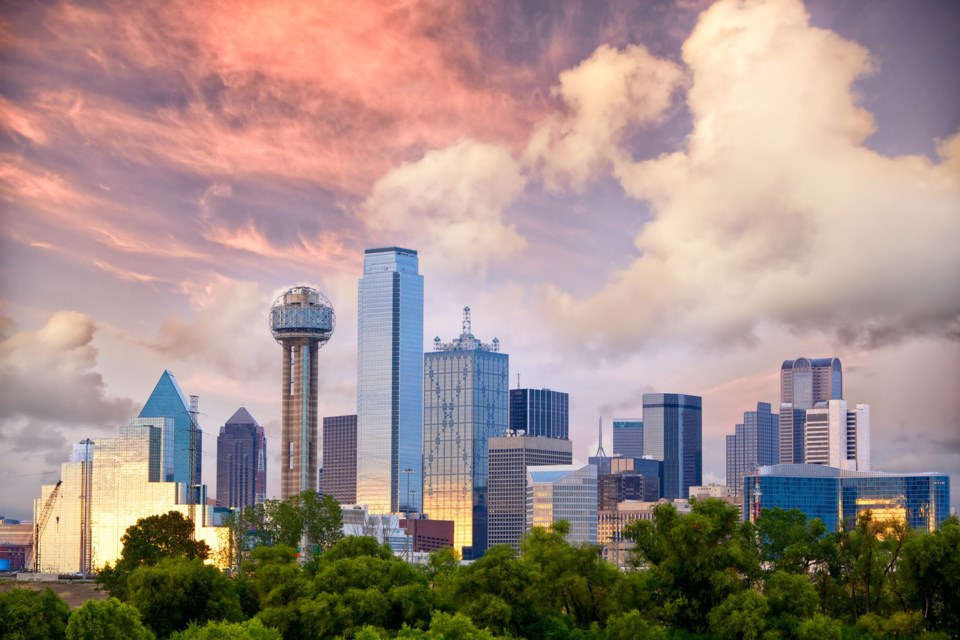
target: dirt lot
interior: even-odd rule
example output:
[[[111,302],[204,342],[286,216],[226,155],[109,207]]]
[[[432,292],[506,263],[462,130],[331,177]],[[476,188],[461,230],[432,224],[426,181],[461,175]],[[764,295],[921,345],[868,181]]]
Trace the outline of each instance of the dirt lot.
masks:
[[[42,590],[46,587],[50,588],[62,598],[71,609],[75,609],[88,600],[108,600],[108,594],[98,591],[94,582],[90,581],[83,582],[77,581],[58,581],[46,582],[18,581],[10,579],[2,579],[0,583],[0,592],[4,592],[14,588],[27,588],[37,590]]]

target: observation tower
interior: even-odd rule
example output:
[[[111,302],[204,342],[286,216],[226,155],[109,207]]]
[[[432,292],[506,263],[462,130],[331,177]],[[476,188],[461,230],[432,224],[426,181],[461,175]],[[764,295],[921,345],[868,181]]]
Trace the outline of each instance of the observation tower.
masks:
[[[317,445],[318,423],[318,381],[317,358],[318,351],[331,337],[335,327],[335,314],[330,302],[320,291],[304,286],[298,286],[289,289],[275,300],[270,310],[270,326],[273,336],[282,347],[282,373],[281,500],[309,489],[317,490],[318,449]]]

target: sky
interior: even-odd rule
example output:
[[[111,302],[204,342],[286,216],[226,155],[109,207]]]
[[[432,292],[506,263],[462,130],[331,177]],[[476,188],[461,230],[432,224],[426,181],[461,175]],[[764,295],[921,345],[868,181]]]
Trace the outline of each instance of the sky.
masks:
[[[845,399],[872,405],[872,465],[883,471],[939,471],[952,475],[954,509],[960,502],[960,87],[960,4],[945,0],[600,1],[386,2],[78,2],[5,3],[0,10],[0,515],[29,519],[42,483],[55,483],[73,442],[112,435],[138,412],[165,368],[174,373],[185,393],[200,395],[204,480],[214,494],[217,429],[241,405],[267,429],[269,496],[279,495],[280,350],[267,329],[268,306],[288,286],[309,283],[331,298],[338,328],[321,355],[320,416],[356,413],[357,284],[365,248],[398,245],[418,250],[425,283],[425,346],[458,336],[463,306],[473,308],[473,332],[485,342],[497,337],[510,359],[511,384],[569,392],[575,457],[583,461],[598,448],[598,418],[603,417],[607,452],[612,419],[641,417],[642,394],[657,391],[703,396],[703,482],[725,482],[724,438],[758,401],[779,404],[779,368],[784,358],[838,356],[843,362]]]

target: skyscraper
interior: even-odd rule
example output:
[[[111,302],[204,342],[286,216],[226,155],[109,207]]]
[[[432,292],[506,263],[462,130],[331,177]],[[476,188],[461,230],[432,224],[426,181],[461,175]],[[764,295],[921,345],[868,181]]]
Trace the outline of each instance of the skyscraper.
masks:
[[[529,467],[548,465],[572,464],[572,441],[565,439],[525,435],[513,436],[491,437],[488,442],[489,481],[488,546],[499,544],[509,544],[519,551],[519,542],[526,529],[526,491],[527,471]]]
[[[139,414],[139,418],[151,424],[155,423],[164,429],[163,442],[163,459],[168,467],[172,462],[172,477],[167,473],[162,474],[160,480],[180,482],[195,487],[201,483],[202,462],[202,435],[186,398],[172,373],[165,369]],[[160,418],[172,419],[173,433],[169,434],[169,425],[154,420]]]
[[[804,434],[805,412],[819,402],[825,402],[832,399],[842,399],[842,368],[840,360],[835,358],[799,358],[795,360],[785,360],[781,367],[780,442],[779,462],[783,464],[794,463],[802,463],[804,459]]]
[[[282,403],[281,460],[281,500],[309,489],[316,490],[318,460],[317,455],[318,351],[331,337],[335,327],[335,315],[329,300],[317,290],[302,285],[288,290],[275,299],[270,311],[270,323],[273,336],[282,347],[281,371],[282,375],[281,393]]]
[[[663,473],[664,483],[661,490],[663,497],[669,500],[688,497],[688,490],[691,485],[700,485],[702,481],[702,401],[700,397],[682,394],[643,394],[644,454],[663,461]]]
[[[569,429],[569,397],[567,393],[543,389],[510,389],[509,406],[510,431],[522,432],[530,436],[542,436],[552,438],[568,439]]]
[[[752,473],[759,466],[777,464],[779,459],[779,415],[772,412],[770,403],[758,402],[756,411],[744,411],[744,423],[735,425],[735,435],[726,435],[726,484],[737,497],[743,493],[743,477]]]
[[[353,504],[357,502],[357,415],[348,415],[327,417],[323,418],[323,472],[320,489],[321,493],[329,495],[342,504]]]
[[[862,471],[870,471],[869,451],[870,447],[869,420],[869,405],[859,403],[854,411],[848,411],[846,400],[839,399],[820,402],[807,411],[804,432],[805,442],[804,447],[805,457],[804,462],[808,464],[818,464],[847,470]]]
[[[538,527],[547,527],[560,520],[566,520],[571,527],[566,539],[573,544],[596,544],[598,540],[597,495],[597,469],[595,465],[588,464],[584,466],[568,465],[533,467],[527,470],[527,528]]]
[[[643,421],[639,419],[615,419],[613,422],[613,454],[621,456],[625,458],[640,458],[644,455],[643,440]]]
[[[240,407],[225,423],[220,429],[217,441],[217,506],[226,507],[245,508],[264,501],[266,497],[266,442],[264,430],[244,407]]]
[[[418,273],[417,251],[395,247],[366,249],[364,259],[364,272],[359,282],[357,410],[357,503],[367,505],[372,513],[420,511],[423,477],[423,278]]]
[[[508,355],[499,352],[499,342],[496,338],[489,344],[480,342],[471,332],[470,308],[464,308],[463,330],[460,337],[442,345],[439,337],[434,340],[434,352],[424,355],[423,448],[424,468],[423,497],[424,512],[432,518],[455,521],[455,547],[467,559],[479,558],[487,547],[488,440],[492,437],[504,435],[508,425]]]

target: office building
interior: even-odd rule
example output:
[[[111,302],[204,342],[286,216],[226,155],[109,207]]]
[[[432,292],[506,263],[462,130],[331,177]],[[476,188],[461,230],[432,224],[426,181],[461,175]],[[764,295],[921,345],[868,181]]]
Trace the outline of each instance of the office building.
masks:
[[[357,416],[353,415],[325,417],[323,421],[323,473],[321,477],[320,493],[332,496],[339,504],[355,504],[357,500]]]
[[[546,465],[566,465],[572,463],[572,442],[568,440],[541,436],[519,435],[490,437],[488,444],[489,486],[488,493],[488,546],[508,544],[519,550],[520,539],[526,531],[526,485],[528,468]]]
[[[812,408],[819,402],[825,402],[834,399],[842,399],[842,368],[840,360],[835,358],[799,358],[795,360],[785,360],[781,367],[781,395],[779,432],[780,436],[780,447],[779,462],[783,464],[804,462],[804,426],[806,419],[806,411]]]
[[[195,405],[191,411],[191,404],[196,405],[196,396],[191,396],[191,403],[188,402],[171,371],[165,370],[144,405],[139,415],[144,424],[156,424],[163,427],[162,439],[163,479],[195,487],[202,483],[202,434],[196,420],[197,413]],[[172,421],[172,434],[169,424],[158,422],[159,418],[166,418]]]
[[[317,436],[318,432],[318,352],[331,337],[335,327],[335,314],[329,300],[317,290],[302,285],[287,290],[276,299],[270,310],[271,333],[282,348],[281,369],[281,500],[310,489],[316,490],[318,474]]]
[[[509,429],[514,432],[534,436],[563,439],[568,439],[569,431],[569,394],[545,389],[511,389],[509,399]]]
[[[406,531],[412,541],[412,552],[431,553],[443,548],[452,548],[454,541],[454,522],[445,520],[434,520],[421,517],[412,517],[399,519],[399,526]]]
[[[240,407],[225,423],[220,429],[217,441],[217,506],[243,509],[266,500],[266,440],[263,428],[244,407]]]
[[[853,411],[848,411],[847,402],[841,399],[818,403],[806,412],[804,435],[804,463],[809,464],[816,464],[856,471],[870,471],[869,452],[870,447],[869,434],[869,405],[859,403]]]
[[[837,531],[841,525],[849,527],[854,526],[860,514],[869,510],[876,521],[893,520],[906,524],[911,528],[932,532],[949,515],[950,493],[950,477],[939,473],[920,473],[912,474],[850,471],[827,466],[807,464],[762,466],[744,479],[745,519],[756,520],[764,509],[800,509],[809,519],[818,518],[823,521],[829,531]]]
[[[682,394],[643,394],[644,454],[663,462],[663,481],[661,492],[665,499],[687,498],[689,486],[702,484],[702,401],[700,397]]]
[[[614,511],[618,508],[618,504],[625,501],[637,501],[656,502],[659,498],[659,479],[655,477],[647,477],[636,471],[628,470],[616,473],[598,476],[598,511]]]
[[[508,425],[508,355],[499,352],[499,341],[495,337],[492,343],[483,343],[472,334],[470,312],[469,306],[465,310],[461,336],[446,345],[436,338],[433,352],[424,355],[423,438],[423,510],[431,519],[455,521],[455,547],[465,559],[474,559],[482,555],[487,546],[488,441],[492,437],[505,435]]]
[[[624,458],[640,458],[644,456],[643,441],[643,421],[639,419],[615,419],[613,422],[613,454],[618,455]]]
[[[357,434],[356,499],[358,503],[367,505],[372,513],[419,512],[421,505],[423,470],[423,279],[418,273],[417,251],[395,247],[369,249],[365,251],[363,274],[359,281],[357,404]]]
[[[778,464],[779,458],[779,424],[780,416],[772,412],[770,403],[758,402],[756,411],[744,411],[743,423],[735,425],[735,435],[726,435],[726,483],[737,496],[741,494],[744,476],[752,473],[759,466]]]
[[[597,471],[595,466],[589,464],[584,466],[566,465],[532,467],[527,470],[527,529],[535,527],[547,528],[555,522],[563,519],[569,523],[570,529],[567,539],[571,544],[597,544],[598,539],[597,498]]]

